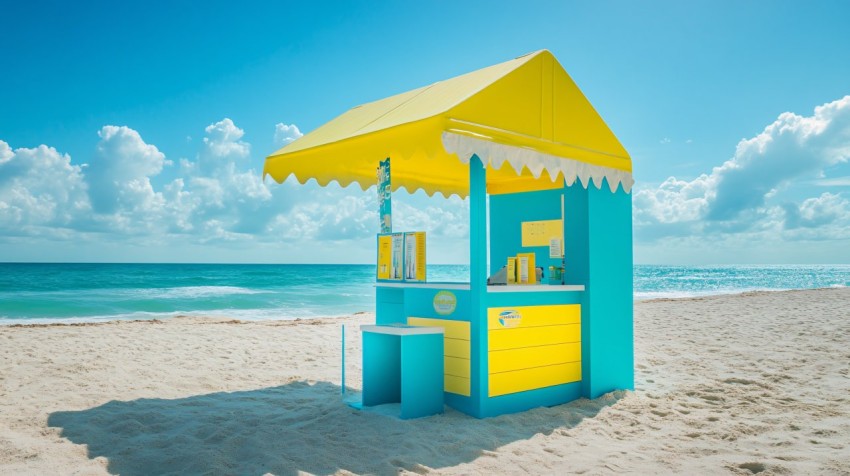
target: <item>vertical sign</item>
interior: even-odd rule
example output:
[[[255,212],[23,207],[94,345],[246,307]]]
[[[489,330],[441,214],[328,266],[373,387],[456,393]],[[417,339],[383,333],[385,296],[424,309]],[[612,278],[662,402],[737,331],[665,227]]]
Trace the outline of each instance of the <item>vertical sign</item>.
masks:
[[[392,233],[391,212],[391,186],[390,159],[388,159],[379,162],[377,173],[380,228],[380,233]]]
[[[404,279],[407,281],[414,281],[425,282],[426,278],[426,245],[425,240],[426,236],[425,232],[406,232],[404,241],[405,251],[404,263],[405,271]]]
[[[394,280],[403,280],[404,278],[403,272],[404,260],[404,233],[393,233],[391,236],[391,270],[389,279]]]
[[[377,280],[390,280],[392,263],[392,235],[378,235],[377,266]]]

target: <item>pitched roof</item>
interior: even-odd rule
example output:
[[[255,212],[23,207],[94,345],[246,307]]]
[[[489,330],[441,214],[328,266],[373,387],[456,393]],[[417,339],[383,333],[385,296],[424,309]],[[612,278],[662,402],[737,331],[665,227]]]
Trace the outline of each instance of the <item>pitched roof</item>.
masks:
[[[551,53],[543,50],[418,89],[353,108],[267,157],[263,171],[281,183],[292,173],[302,183],[313,177],[323,186],[334,179],[344,186],[356,181],[364,190],[376,182],[375,171],[379,160],[392,158],[392,189],[403,187],[412,192],[420,188],[430,195],[436,192],[465,196],[468,190],[468,164],[472,154],[476,154],[488,168],[488,190],[492,193],[529,189],[548,188],[562,178],[570,185],[578,177],[585,187],[591,178],[598,187],[606,177],[613,191],[620,182],[628,192],[631,186],[631,159],[617,139]],[[507,161],[512,167],[502,167]]]

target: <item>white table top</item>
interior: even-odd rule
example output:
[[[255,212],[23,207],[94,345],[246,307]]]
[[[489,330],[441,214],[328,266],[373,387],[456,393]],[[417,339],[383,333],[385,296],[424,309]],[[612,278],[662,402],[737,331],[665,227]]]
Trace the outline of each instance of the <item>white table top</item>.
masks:
[[[457,282],[453,283],[425,282],[377,282],[375,287],[396,288],[407,288],[430,289],[461,290],[470,290],[470,283],[461,283]]]
[[[500,293],[523,292],[568,292],[585,291],[585,285],[541,285],[537,284],[531,285],[522,284],[518,285],[505,285],[487,286],[487,293]]]
[[[578,292],[585,291],[585,285],[558,285],[536,284],[531,285],[523,284],[515,285],[497,285],[487,286],[487,293],[494,293],[529,292]],[[470,284],[466,283],[402,282],[378,282],[375,287],[390,288],[406,288],[429,289],[452,290],[470,290]]]

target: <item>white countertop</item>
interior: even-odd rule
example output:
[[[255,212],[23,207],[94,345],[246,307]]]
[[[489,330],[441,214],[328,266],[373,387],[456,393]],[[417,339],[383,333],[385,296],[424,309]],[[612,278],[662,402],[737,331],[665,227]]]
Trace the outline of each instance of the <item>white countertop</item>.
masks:
[[[384,334],[399,335],[439,334],[443,334],[445,329],[441,327],[419,326],[395,325],[361,325],[361,331]]]
[[[377,282],[375,287],[398,288],[408,288],[431,289],[463,290],[470,290],[470,283],[459,283],[417,282]]]
[[[529,285],[522,284],[518,285],[499,285],[487,286],[487,293],[494,293],[533,292],[578,292],[585,291],[585,285],[553,285],[539,284]],[[408,288],[429,289],[452,290],[470,290],[470,283],[465,283],[401,282],[378,282],[375,287],[392,288]]]
[[[501,293],[524,292],[568,292],[585,291],[585,285],[528,285],[523,284],[519,285],[505,285],[487,286],[487,293]]]

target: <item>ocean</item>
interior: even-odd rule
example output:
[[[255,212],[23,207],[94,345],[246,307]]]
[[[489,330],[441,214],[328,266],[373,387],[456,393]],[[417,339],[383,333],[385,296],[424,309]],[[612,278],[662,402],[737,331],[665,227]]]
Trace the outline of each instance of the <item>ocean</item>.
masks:
[[[142,319],[160,319],[181,315],[205,315],[250,320],[303,318],[347,315],[357,312],[373,312],[375,307],[374,265],[148,264],[80,264],[0,263],[0,324],[66,322]],[[636,300],[735,293],[758,290],[778,290],[850,286],[850,265],[700,266],[666,266],[636,265],[634,269],[634,296]],[[428,281],[468,281],[468,265],[428,265]]]

